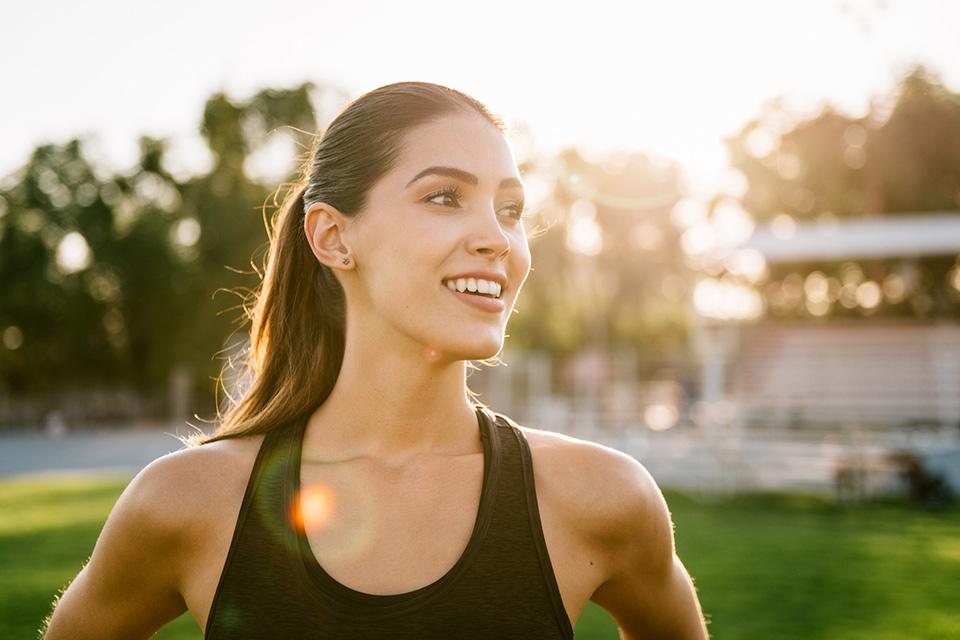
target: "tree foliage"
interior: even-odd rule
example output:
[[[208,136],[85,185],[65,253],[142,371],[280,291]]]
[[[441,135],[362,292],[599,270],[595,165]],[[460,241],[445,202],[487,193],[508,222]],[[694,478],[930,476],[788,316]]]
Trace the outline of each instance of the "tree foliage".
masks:
[[[590,158],[575,149],[567,149],[534,170],[553,184],[538,217],[550,230],[531,241],[534,268],[518,304],[518,315],[511,322],[511,346],[538,349],[565,355],[589,345],[604,348],[630,347],[640,352],[651,364],[675,358],[684,345],[686,330],[686,310],[683,301],[689,288],[690,275],[677,251],[678,231],[670,222],[670,210],[680,198],[681,176],[677,165],[636,152],[611,152]]]
[[[760,223],[787,216],[801,222],[828,222],[834,219],[955,211],[960,207],[960,94],[949,91],[934,74],[918,66],[903,77],[895,95],[875,100],[869,112],[861,117],[848,116],[829,106],[814,117],[800,121],[774,101],[762,113],[727,141],[732,166],[744,174],[749,187],[742,198],[743,207]],[[811,316],[811,306],[805,303],[803,289],[811,272],[830,280],[831,316],[880,315],[914,317],[956,317],[960,310],[960,256],[948,255],[925,257],[894,257],[882,260],[850,260],[829,264],[774,264],[765,288],[773,315]],[[840,291],[846,277],[848,292],[862,285],[880,287],[884,293],[879,304],[863,306],[852,297],[846,305]]]
[[[204,107],[200,130],[215,160],[209,172],[180,181],[165,169],[168,143],[161,139],[141,138],[139,160],[130,171],[107,175],[89,160],[82,139],[37,147],[25,165],[0,183],[0,338],[0,392],[11,394],[40,393],[72,388],[122,385],[144,394],[163,390],[173,367],[187,365],[200,396],[209,397],[222,364],[215,356],[242,320],[241,297],[258,283],[253,263],[266,241],[263,217],[271,189],[247,177],[244,160],[270,140],[282,123],[313,132],[316,126],[311,83],[290,89],[261,91],[247,101],[236,101],[223,94],[212,95]]]

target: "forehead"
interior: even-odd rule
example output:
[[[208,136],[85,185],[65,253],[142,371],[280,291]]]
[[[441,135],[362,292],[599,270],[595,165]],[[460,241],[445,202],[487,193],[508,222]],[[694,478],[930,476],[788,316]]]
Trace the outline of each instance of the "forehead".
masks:
[[[519,177],[512,151],[507,141],[497,128],[479,115],[459,112],[441,116],[437,119],[415,127],[405,133],[392,173],[397,180],[408,179],[427,166],[450,166],[465,170],[478,176],[481,181],[499,182],[504,177]]]

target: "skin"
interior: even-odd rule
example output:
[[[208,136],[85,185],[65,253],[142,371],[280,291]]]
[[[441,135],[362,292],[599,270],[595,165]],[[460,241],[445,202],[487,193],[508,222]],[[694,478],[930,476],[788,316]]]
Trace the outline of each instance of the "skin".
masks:
[[[504,178],[521,179],[508,144],[496,128],[474,114],[456,112],[409,131],[396,165],[371,188],[364,210],[351,219],[324,202],[312,205],[305,218],[305,233],[317,259],[334,269],[347,295],[346,351],[342,369],[331,396],[309,419],[304,437],[301,485],[329,497],[328,507],[305,520],[307,539],[326,572],[347,586],[367,593],[386,594],[411,591],[438,579],[454,565],[469,541],[481,493],[483,454],[475,413],[465,389],[466,361],[492,357],[501,351],[508,319],[530,269],[530,254],[523,223],[515,218],[522,209],[522,185],[501,187]],[[262,435],[214,443],[164,456],[137,474],[112,511],[89,561],[58,602],[46,638],[144,638],[186,610],[204,627]],[[619,451],[559,434],[522,427],[533,452],[535,481],[546,543],[568,617],[575,622],[590,599],[607,609],[618,620],[623,638],[703,639],[708,635],[693,584],[675,552],[670,512],[655,481],[639,462]],[[464,303],[441,286],[443,277],[474,270],[498,271],[508,278],[502,313],[485,312]],[[478,177],[475,185],[447,176],[430,175],[410,184],[411,178],[431,166],[455,167]],[[461,198],[436,194],[440,188],[459,187]]]

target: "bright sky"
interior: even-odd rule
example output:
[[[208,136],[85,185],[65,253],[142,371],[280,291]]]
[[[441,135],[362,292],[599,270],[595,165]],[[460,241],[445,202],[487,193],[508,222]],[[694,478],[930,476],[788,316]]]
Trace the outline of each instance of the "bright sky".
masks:
[[[392,81],[415,79],[439,82],[467,91],[513,122],[524,121],[545,151],[574,143],[590,148],[635,148],[678,160],[688,167],[696,184],[717,182],[727,161],[722,141],[758,112],[765,101],[778,95],[806,111],[828,100],[852,113],[863,113],[872,96],[888,92],[899,75],[913,62],[927,63],[953,90],[960,90],[960,3],[934,0],[658,1],[593,0],[579,3],[494,0],[461,4],[444,0],[372,2],[173,0],[162,2],[17,0],[0,4],[0,70],[3,80],[3,117],[0,121],[0,176],[17,168],[37,143],[94,133],[100,141],[93,149],[108,166],[125,167],[135,160],[138,134],[173,137],[188,162],[204,100],[217,89],[243,99],[264,86],[290,86],[305,80],[336,83],[355,95]]]

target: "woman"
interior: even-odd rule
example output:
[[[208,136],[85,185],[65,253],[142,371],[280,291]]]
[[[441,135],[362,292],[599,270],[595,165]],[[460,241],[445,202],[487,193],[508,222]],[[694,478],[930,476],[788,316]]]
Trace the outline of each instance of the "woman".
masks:
[[[334,120],[316,146],[301,181],[275,218],[267,269],[252,317],[251,386],[211,438],[153,462],[132,481],[111,513],[88,563],[60,599],[48,626],[47,638],[144,638],[187,609],[211,638],[567,638],[588,600],[596,601],[617,619],[626,638],[706,638],[705,625],[691,580],[675,553],[669,512],[655,481],[633,457],[595,444],[525,427],[472,400],[466,385],[466,361],[488,359],[500,353],[510,312],[531,267],[523,220],[523,186],[500,121],[472,97],[438,85],[409,82],[384,86],[357,99]]]

